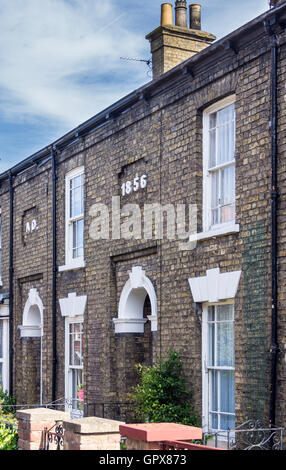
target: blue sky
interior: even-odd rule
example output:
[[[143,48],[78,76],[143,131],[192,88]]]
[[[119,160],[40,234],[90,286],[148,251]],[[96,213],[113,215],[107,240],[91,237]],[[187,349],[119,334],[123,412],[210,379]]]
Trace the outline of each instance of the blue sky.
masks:
[[[132,91],[150,80],[147,67],[144,63],[120,60],[121,57],[141,58],[146,59],[150,58],[150,46],[144,36],[157,27],[160,21],[160,6],[163,0],[23,0],[0,0],[0,173],[49,144],[70,130]],[[262,13],[268,9],[268,0],[201,0],[202,10],[202,28],[216,35],[219,39]]]

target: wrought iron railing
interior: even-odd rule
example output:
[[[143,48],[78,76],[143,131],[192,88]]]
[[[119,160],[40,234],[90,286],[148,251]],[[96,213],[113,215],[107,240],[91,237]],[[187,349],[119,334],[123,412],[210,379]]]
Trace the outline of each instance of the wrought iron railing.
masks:
[[[233,430],[221,431],[211,434],[205,434],[204,439],[205,443],[211,436],[213,438],[215,447],[223,446],[229,450],[283,450],[283,440],[285,428],[281,427],[267,427],[259,420],[249,420]]]
[[[95,403],[85,403],[84,410],[86,416],[94,416],[102,418],[109,419],[117,421],[123,421],[130,424],[137,422],[138,418],[136,420],[135,410],[135,406],[129,403],[115,402],[97,402]]]
[[[131,424],[139,420],[135,415],[135,408],[132,403],[118,402],[84,402],[80,400],[73,400],[62,397],[53,402],[42,404],[25,404],[9,405],[9,409],[15,413],[20,410],[39,408],[55,409],[61,411],[66,411],[71,412],[76,418],[91,416],[127,422]]]

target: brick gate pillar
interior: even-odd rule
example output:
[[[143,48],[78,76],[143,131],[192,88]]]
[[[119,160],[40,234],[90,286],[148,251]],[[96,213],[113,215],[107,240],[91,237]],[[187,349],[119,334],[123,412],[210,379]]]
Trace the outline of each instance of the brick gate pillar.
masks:
[[[62,412],[54,410],[42,408],[36,408],[38,409],[23,410],[17,412],[16,416],[18,420],[18,450],[39,450],[43,448],[43,432],[45,428],[49,429],[53,427],[57,421],[61,421],[69,419],[69,413]]]
[[[64,450],[120,450],[120,440],[121,438],[119,430],[119,426],[124,424],[124,423],[117,421],[94,417],[89,417],[80,419],[64,421],[63,423],[64,433]]]

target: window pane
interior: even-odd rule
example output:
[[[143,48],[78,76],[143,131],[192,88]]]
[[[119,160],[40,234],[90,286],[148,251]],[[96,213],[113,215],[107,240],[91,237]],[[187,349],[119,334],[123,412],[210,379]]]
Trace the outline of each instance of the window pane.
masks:
[[[84,220],[82,219],[73,223],[73,258],[83,257],[84,253],[83,254],[84,238]]]
[[[213,306],[209,306],[208,309],[208,319],[209,323],[211,321],[215,321],[215,307]]]
[[[219,204],[219,172],[217,171],[213,173],[212,172],[211,177],[212,196],[211,201],[212,205],[212,209],[217,208]]]
[[[215,353],[214,355],[215,349],[215,325],[216,324],[212,323],[208,325],[208,366],[214,366],[215,364]]]
[[[79,324],[70,324],[70,366],[82,366],[83,361],[82,358],[82,324],[77,323]]]
[[[218,323],[217,326],[217,366],[221,366],[234,367],[234,344],[233,331],[233,327],[232,323]]]
[[[209,321],[208,328],[208,366],[214,366],[215,362],[215,327],[214,323],[209,323],[215,321],[215,307],[213,306],[209,306],[208,309],[208,323]]]
[[[233,204],[231,205],[225,206],[221,208],[221,222],[223,223],[230,222],[235,220],[235,205]]]
[[[79,325],[75,325],[74,345],[74,365],[78,365],[77,366],[81,365],[81,335],[79,329]]]
[[[211,174],[211,200],[212,220],[211,222],[213,226],[214,225],[220,222],[219,219],[219,207],[218,209],[219,203],[219,172],[217,171]]]
[[[223,430],[234,430],[235,428],[235,416],[223,415],[221,415],[220,418],[220,429]]]
[[[213,112],[210,116],[209,121],[209,130],[210,128],[209,137],[209,166],[210,168],[216,166],[216,118],[217,114]]]
[[[0,359],[3,359],[3,331],[4,333],[3,324],[3,320],[0,320]]]
[[[73,409],[79,409],[80,404],[79,402],[80,398],[79,393],[78,393],[81,388],[82,390],[83,380],[83,371],[78,369],[74,369],[71,373],[72,373],[72,393]]]
[[[224,126],[218,128],[217,132],[218,136],[218,140],[217,149],[218,154],[217,159],[217,163],[220,164],[224,163],[228,161],[227,156],[226,143],[227,133],[227,129],[225,125],[222,125]]]
[[[212,414],[211,412],[210,417],[210,423],[211,429],[217,430],[218,428],[218,414]]]
[[[225,107],[217,112],[217,126],[221,126],[224,125],[231,120],[231,116],[230,109],[232,105]]]
[[[211,394],[210,405],[211,411],[218,411],[218,373],[219,372],[211,370],[213,371],[210,371],[211,385]]]
[[[70,216],[71,218],[80,216],[84,213],[83,206],[84,197],[83,190],[83,175],[73,178],[70,182]]]
[[[232,165],[222,170],[222,192],[221,196],[222,201],[222,205],[233,204],[235,201],[235,167],[236,166]]]
[[[219,223],[220,218],[219,213],[220,213],[220,209],[212,209],[212,225],[215,225]]]
[[[216,166],[216,129],[212,129],[214,130],[210,130],[210,150],[209,148],[210,153],[209,166],[211,168]]]
[[[217,113],[214,113],[210,114],[210,122],[209,127],[210,125],[210,130],[214,129],[216,127],[217,119]]]
[[[234,308],[232,304],[227,304],[225,305],[221,305],[217,306],[217,321],[232,321],[234,318],[233,310]]]
[[[222,216],[222,223],[231,221],[235,219],[235,166],[233,165],[222,170],[221,175],[222,173],[221,194]]]
[[[217,146],[217,153],[218,151],[217,160],[218,164],[221,164],[230,161],[234,160],[235,148],[234,122],[235,114],[235,109],[233,104],[217,112],[217,137],[218,141]]]
[[[230,413],[235,413],[235,398],[234,400],[235,395],[234,372],[232,371],[223,371],[220,373],[221,385],[220,383],[221,392],[221,396],[220,411]]]
[[[73,324],[70,324],[70,328],[69,343],[69,364],[72,365],[73,365],[74,361],[73,346],[73,340],[74,332],[73,334],[74,326]]]

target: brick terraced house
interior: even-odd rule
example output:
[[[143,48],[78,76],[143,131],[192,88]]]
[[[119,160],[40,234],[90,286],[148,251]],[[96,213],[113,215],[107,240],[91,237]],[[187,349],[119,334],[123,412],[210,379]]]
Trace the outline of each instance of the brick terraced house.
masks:
[[[286,426],[286,165],[285,161],[286,143],[286,2],[279,1],[263,14],[220,40],[201,30],[200,5],[191,5],[189,22],[186,1],[176,0],[174,21],[172,4],[162,4],[161,25],[147,36],[152,52],[153,80],[6,172],[0,175],[1,235],[0,308],[0,381],[3,387],[16,397],[18,404],[44,404],[64,398],[76,408],[79,395],[83,393],[89,414],[99,412],[94,404],[123,404],[129,401],[129,392],[137,379],[134,365],[138,363],[149,365],[166,356],[171,347],[180,353],[195,405],[205,431],[233,429],[251,417],[273,424]],[[156,229],[160,208],[173,222],[161,236]],[[188,207],[196,207],[197,225],[194,230],[188,230]],[[140,216],[151,207],[151,231],[140,225]]]

